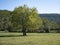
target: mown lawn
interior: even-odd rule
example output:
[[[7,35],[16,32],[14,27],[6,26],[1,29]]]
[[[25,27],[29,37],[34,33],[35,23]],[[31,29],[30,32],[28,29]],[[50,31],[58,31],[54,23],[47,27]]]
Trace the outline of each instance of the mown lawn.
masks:
[[[3,32],[2,34],[0,31],[0,45],[60,45],[60,33],[27,33],[27,36],[22,36],[22,33],[7,33]]]

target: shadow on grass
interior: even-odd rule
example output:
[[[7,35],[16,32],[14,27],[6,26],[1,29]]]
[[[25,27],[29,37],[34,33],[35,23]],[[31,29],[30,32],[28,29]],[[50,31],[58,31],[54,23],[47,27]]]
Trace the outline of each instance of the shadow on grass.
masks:
[[[0,37],[19,37],[24,35],[1,35]]]

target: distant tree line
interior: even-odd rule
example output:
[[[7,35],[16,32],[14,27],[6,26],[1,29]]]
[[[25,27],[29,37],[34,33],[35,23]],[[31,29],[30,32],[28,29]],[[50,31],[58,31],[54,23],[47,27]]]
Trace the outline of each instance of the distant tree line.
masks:
[[[60,32],[60,23],[59,23],[52,21],[48,20],[47,18],[41,17],[39,15],[36,9],[37,8],[30,8],[25,5],[23,6],[21,6],[16,8],[12,11],[4,10],[0,10],[0,31],[4,31],[13,32],[23,32],[23,35],[26,35],[26,32],[34,32],[32,33],[36,32],[38,33],[41,32],[47,32],[45,33],[54,32]]]

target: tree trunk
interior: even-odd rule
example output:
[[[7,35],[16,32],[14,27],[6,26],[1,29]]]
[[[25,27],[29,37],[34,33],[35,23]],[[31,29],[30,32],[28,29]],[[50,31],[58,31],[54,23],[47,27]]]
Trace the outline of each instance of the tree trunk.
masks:
[[[45,32],[48,33],[49,33],[49,29],[45,29]]]
[[[26,28],[24,28],[22,29],[23,35],[24,36],[26,36]]]

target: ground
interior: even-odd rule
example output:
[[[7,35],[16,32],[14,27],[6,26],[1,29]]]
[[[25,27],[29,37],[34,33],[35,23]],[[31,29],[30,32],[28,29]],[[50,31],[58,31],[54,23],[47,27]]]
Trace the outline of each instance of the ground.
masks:
[[[60,33],[27,33],[27,36],[22,36],[22,33],[10,33],[6,32],[8,33],[3,32],[2,34],[0,31],[0,45],[60,45]]]

